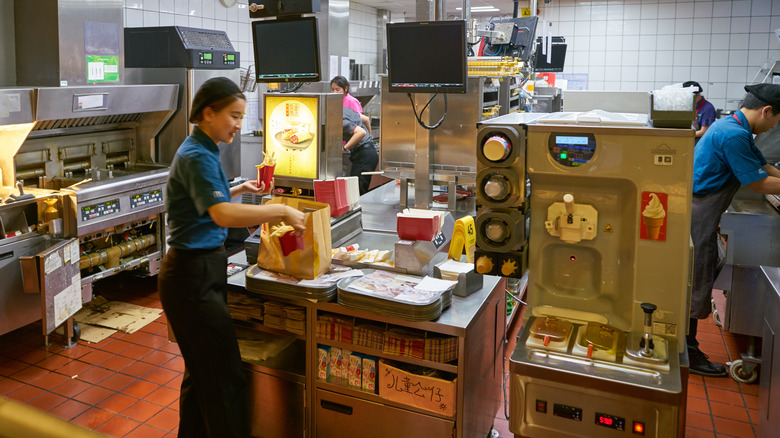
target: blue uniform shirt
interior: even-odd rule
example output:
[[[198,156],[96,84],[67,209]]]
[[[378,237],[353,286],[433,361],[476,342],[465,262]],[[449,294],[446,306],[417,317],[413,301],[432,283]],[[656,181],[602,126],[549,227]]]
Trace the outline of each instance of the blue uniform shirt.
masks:
[[[172,163],[166,189],[166,207],[170,234],[169,245],[177,249],[210,249],[219,247],[224,243],[228,230],[217,225],[207,213],[208,208],[218,203],[230,201],[230,187],[221,165],[218,146],[207,135],[196,127],[192,134],[186,138],[176,153]]]
[[[711,194],[719,190],[736,177],[743,186],[762,179],[768,176],[763,166],[768,163],[762,153],[756,148],[749,123],[741,111],[737,111],[734,115],[720,119],[713,123],[701,138],[694,150],[694,166],[693,193],[697,195]]]
[[[715,120],[716,116],[716,112],[715,108],[712,103],[711,103],[702,97],[700,101],[696,106],[696,114],[697,130],[705,126],[710,126]]]

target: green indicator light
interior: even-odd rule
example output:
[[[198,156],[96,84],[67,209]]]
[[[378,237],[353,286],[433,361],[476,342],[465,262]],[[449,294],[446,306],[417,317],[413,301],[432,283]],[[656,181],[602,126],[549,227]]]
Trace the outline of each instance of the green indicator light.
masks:
[[[560,156],[561,159],[565,159],[567,158],[567,154],[565,153],[561,153]]]

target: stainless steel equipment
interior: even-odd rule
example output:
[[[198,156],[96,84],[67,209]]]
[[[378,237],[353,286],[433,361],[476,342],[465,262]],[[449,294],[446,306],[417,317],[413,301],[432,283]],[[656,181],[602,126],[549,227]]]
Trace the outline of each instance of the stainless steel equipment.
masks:
[[[468,77],[468,93],[448,95],[447,115],[440,127],[434,130],[427,130],[419,126],[415,118],[410,100],[405,93],[389,93],[387,76],[382,76],[382,95],[380,128],[382,135],[380,158],[380,167],[388,177],[402,180],[404,187],[401,199],[402,206],[407,206],[406,182],[414,181],[415,207],[428,208],[432,202],[432,184],[449,185],[450,210],[454,210],[456,184],[474,184],[477,164],[474,154],[474,145],[476,141],[476,125],[482,118],[484,77]],[[444,100],[440,95],[428,107],[423,115],[423,121],[430,125],[436,122],[444,110]],[[427,94],[413,94],[414,106],[418,114],[431,96]]]
[[[763,336],[764,293],[759,285],[762,281],[760,266],[780,266],[780,249],[776,243],[780,235],[780,214],[771,202],[777,203],[777,198],[773,195],[763,195],[754,192],[747,187],[743,187],[737,193],[731,204],[721,218],[720,234],[726,239],[725,256],[722,262],[723,266],[716,279],[714,287],[725,291],[726,301],[725,308],[714,309],[714,315],[724,329],[732,333],[750,336],[750,341],[746,352],[741,353],[741,358],[733,361],[730,366],[731,376],[738,381],[748,383],[756,381],[758,377],[758,366],[763,361],[757,346],[757,338]]]
[[[780,268],[774,267],[761,267],[761,277],[760,289],[765,295],[762,317],[760,319],[762,323],[762,356],[764,360],[762,366],[764,370],[761,374],[759,397],[758,437],[772,437],[780,427],[780,418],[777,414],[777,407],[780,402],[780,381],[777,376],[780,376],[780,359],[773,354],[780,351]]]
[[[657,129],[641,126],[579,125],[560,122],[573,119],[569,113],[550,114],[527,126],[509,116],[483,123],[479,129],[513,133],[508,138],[514,148],[527,145],[525,164],[518,162],[511,167],[518,172],[527,169],[531,185],[529,243],[528,307],[518,343],[510,361],[511,397],[510,431],[529,437],[616,436],[631,431],[654,437],[683,436],[687,378],[684,337],[687,330],[691,248],[689,239],[693,136],[692,130]]]
[[[14,174],[13,157],[34,125],[33,89],[25,88],[0,90],[0,167],[4,186],[0,187],[0,276],[3,280],[0,290],[0,335],[35,321],[43,317],[43,335],[47,334],[81,307],[82,300],[77,267],[73,273],[72,252],[57,252],[66,247],[70,250],[79,246],[73,238],[60,245],[62,239],[54,239],[53,234],[62,234],[62,213],[51,207],[59,202],[57,194],[49,190],[33,189],[24,190],[21,184],[14,186]],[[51,283],[47,281],[41,284],[37,275],[25,279],[20,260],[40,253],[54,254],[54,258],[44,267],[43,274],[51,274]],[[54,302],[54,295],[64,291],[61,295]]]
[[[23,102],[31,123],[3,129],[16,142],[16,147],[3,148],[1,158],[4,187],[3,199],[9,197],[15,180],[24,182],[24,190],[35,196],[21,217],[22,203],[5,204],[4,222],[9,225],[8,231],[21,231],[21,236],[7,235],[9,263],[17,269],[1,287],[2,295],[13,315],[4,331],[43,318],[44,336],[70,317],[82,303],[92,300],[92,282],[123,270],[136,269],[140,272],[156,274],[164,249],[164,190],[168,169],[149,160],[154,155],[153,138],[175,108],[177,85],[125,86],[105,86],[42,88],[28,90],[22,95],[18,89],[1,90],[0,95],[16,95],[12,102]],[[68,267],[75,265],[76,275],[59,274],[45,260],[64,259],[67,251]],[[67,240],[51,239],[51,234],[78,239],[74,250],[66,251]],[[65,296],[77,296],[68,302],[73,312],[55,311]],[[20,298],[23,289],[42,294]],[[20,259],[30,260],[19,269]],[[25,280],[22,288],[20,272]]]
[[[38,185],[44,188],[59,190],[64,194],[64,229],[66,235],[80,238],[82,257],[90,262],[82,262],[82,288],[87,301],[91,298],[91,286],[93,282],[126,269],[138,269],[152,275],[158,273],[160,260],[165,251],[164,212],[164,190],[168,173],[167,167],[151,160],[155,153],[153,139],[176,108],[177,85],[145,85],[81,88],[77,87],[42,89],[37,90],[38,122],[16,156],[17,174],[27,175],[31,169],[43,169],[43,174],[36,173]],[[49,161],[41,160],[49,157],[58,157]]]
[[[156,138],[154,162],[171,163],[179,146],[193,129],[188,120],[194,95],[204,82],[214,77],[227,77],[238,85],[240,81],[240,53],[236,51],[224,31],[170,26],[163,27],[125,28],[124,33],[126,49],[127,84],[178,84],[179,88],[175,112]],[[221,163],[228,179],[232,179],[241,176],[241,136],[238,132],[230,144],[219,143]]]
[[[13,5],[16,54],[16,76],[18,85],[33,86],[80,86],[92,84],[120,85],[124,80],[124,45],[122,36],[124,2],[120,0],[93,0],[89,1],[67,0],[44,0],[32,2],[23,0],[15,0]]]

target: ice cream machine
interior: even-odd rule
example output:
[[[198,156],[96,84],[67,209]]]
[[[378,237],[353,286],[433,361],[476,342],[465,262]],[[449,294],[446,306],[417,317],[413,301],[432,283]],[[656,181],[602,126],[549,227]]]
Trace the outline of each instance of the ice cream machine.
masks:
[[[510,364],[511,381],[510,430],[515,434],[532,437],[619,436],[637,434],[654,437],[683,436],[687,379],[685,336],[687,330],[692,252],[689,235],[691,211],[693,131],[650,128],[640,120],[624,125],[594,124],[580,125],[565,113],[556,113],[527,123],[507,117],[484,123],[480,132],[518,132],[526,136],[507,137],[515,146],[525,144],[525,163],[509,166],[522,180],[526,171],[531,189],[522,210],[528,222],[526,247],[513,244],[502,233],[509,212],[519,218],[519,207],[499,205],[478,215],[477,224],[485,224],[482,236],[508,245],[482,255],[496,260],[528,255],[528,309]],[[506,199],[502,176],[509,171],[497,166],[488,179],[480,179],[482,196]],[[501,148],[484,143],[485,155],[500,159]],[[521,189],[519,183],[509,189],[509,195]]]

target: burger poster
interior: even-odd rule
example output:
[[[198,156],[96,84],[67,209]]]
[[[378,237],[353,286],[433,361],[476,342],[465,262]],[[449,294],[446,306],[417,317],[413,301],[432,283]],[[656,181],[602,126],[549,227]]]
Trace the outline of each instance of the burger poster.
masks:
[[[317,97],[267,96],[265,97],[264,130],[264,151],[266,155],[272,153],[276,159],[275,175],[313,179],[317,179],[318,161],[318,144]]]

